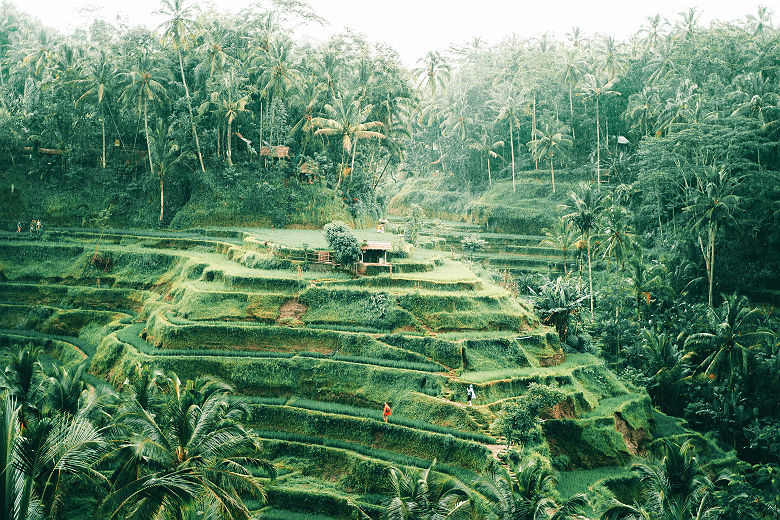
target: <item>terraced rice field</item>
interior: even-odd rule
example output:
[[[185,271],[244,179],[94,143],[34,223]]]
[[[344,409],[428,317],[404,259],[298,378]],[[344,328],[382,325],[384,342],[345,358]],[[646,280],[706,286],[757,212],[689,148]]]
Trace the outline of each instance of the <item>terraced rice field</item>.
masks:
[[[419,250],[410,258],[394,259],[394,274],[356,277],[324,265],[305,261],[305,249],[320,248],[315,232],[217,229],[178,234],[166,232],[55,230],[39,240],[22,235],[0,235],[0,347],[28,341],[42,342],[48,354],[70,364],[90,359],[93,384],[122,384],[142,367],[176,371],[182,380],[209,374],[231,383],[253,411],[250,424],[264,441],[264,455],[278,467],[279,477],[269,485],[268,505],[255,504],[263,518],[350,518],[356,506],[373,517],[382,516],[390,466],[428,467],[435,458],[437,471],[469,483],[494,464],[501,442],[488,430],[504,402],[519,398],[532,382],[560,387],[567,395],[545,418],[542,435],[525,446],[520,456],[566,459],[573,476],[561,479],[569,489],[616,473],[653,435],[654,420],[647,394],[620,381],[598,358],[583,354],[564,356],[553,330],[540,324],[529,303],[477,276],[449,250]],[[482,234],[489,244],[481,258],[491,265],[524,266],[525,257],[556,263],[555,254],[538,246],[538,237]],[[460,237],[479,231],[472,227],[450,229],[445,245],[459,243]],[[465,406],[466,387],[474,385],[478,397],[473,407]],[[382,403],[390,402],[394,412],[388,425],[381,420]]]

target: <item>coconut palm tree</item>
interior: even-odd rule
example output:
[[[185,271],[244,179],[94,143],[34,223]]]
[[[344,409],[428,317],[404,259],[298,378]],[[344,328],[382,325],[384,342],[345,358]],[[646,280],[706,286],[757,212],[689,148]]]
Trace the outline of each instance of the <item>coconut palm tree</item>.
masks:
[[[711,308],[713,304],[713,293],[716,243],[719,227],[728,222],[737,223],[733,216],[737,209],[740,199],[736,192],[742,180],[730,174],[724,168],[713,165],[695,173],[694,181],[688,188],[688,205],[683,209],[689,216],[690,224],[696,235],[704,261],[708,282],[708,303]]]
[[[69,490],[69,485],[77,479],[93,478],[102,479],[101,475],[91,469],[105,454],[107,444],[102,435],[89,421],[82,417],[56,416],[42,418],[23,426],[20,419],[21,407],[8,391],[0,393],[0,492],[0,518],[11,520],[33,520],[56,517],[60,512],[63,497]]]
[[[315,127],[320,127],[315,131],[315,135],[336,136],[341,137],[342,151],[336,190],[340,187],[345,169],[345,154],[352,152],[352,168],[354,168],[355,148],[358,138],[371,138],[382,139],[386,136],[375,129],[381,128],[385,125],[380,121],[366,121],[373,108],[372,104],[361,106],[361,100],[348,93],[337,97],[333,104],[324,104],[324,110],[329,117],[313,117],[311,124]]]
[[[22,428],[26,427],[28,422],[39,416],[41,412],[40,407],[42,403],[40,393],[45,378],[39,359],[41,348],[32,344],[28,344],[14,351],[6,350],[0,358],[3,362],[4,368],[0,375],[0,391],[5,391],[12,397],[19,406],[18,419]]]
[[[651,382],[648,389],[656,405],[672,400],[676,400],[680,393],[681,382],[690,374],[690,354],[686,354],[678,344],[680,337],[675,338],[665,333],[660,333],[656,330],[644,328],[641,332],[640,344],[642,355],[644,359],[644,371],[651,376]]]
[[[482,160],[486,160],[487,165],[489,185],[492,186],[492,177],[491,172],[490,159],[499,157],[495,150],[504,147],[504,142],[499,140],[491,143],[492,139],[489,139],[487,132],[483,130],[478,140],[474,140],[468,144],[468,148],[476,151],[479,153]]]
[[[645,137],[649,136],[650,124],[657,116],[657,110],[660,103],[660,99],[656,91],[645,86],[641,92],[632,94],[629,96],[627,108],[623,116],[631,125],[631,130],[637,131]]]
[[[585,101],[594,100],[595,104],[596,118],[596,135],[597,139],[596,154],[596,180],[600,190],[600,126],[599,103],[601,98],[615,95],[619,95],[619,92],[611,90],[614,83],[614,79],[607,79],[601,75],[593,74],[585,74],[584,80],[580,86],[580,91],[579,95],[582,96]]]
[[[158,67],[146,49],[145,49],[138,54],[135,69],[126,73],[122,73],[126,85],[119,98],[135,108],[139,114],[143,115],[144,123],[144,132],[147,144],[147,151],[150,168],[150,172],[154,172],[152,161],[148,119],[148,108],[149,102],[160,102],[168,95],[164,83],[170,79],[167,69]]]
[[[621,206],[615,205],[605,210],[602,214],[602,219],[603,229],[599,235],[601,239],[599,247],[602,253],[602,258],[612,257],[618,262],[621,271],[625,271],[625,262],[628,257],[639,249],[639,244],[630,222],[628,210]]]
[[[566,155],[572,144],[572,140],[568,137],[570,129],[566,125],[551,126],[548,123],[543,130],[536,128],[534,137],[527,145],[536,159],[547,158],[551,171],[552,193],[556,194],[554,171],[554,159],[562,160]]]
[[[164,216],[164,179],[167,173],[184,157],[184,153],[176,142],[171,139],[171,128],[166,126],[161,118],[157,123],[152,137],[150,141],[154,152],[154,173],[159,177],[160,185],[160,210],[159,223],[162,224]]]
[[[417,62],[421,65],[412,71],[417,78],[419,88],[427,89],[432,97],[436,98],[438,94],[446,91],[448,82],[450,78],[451,68],[443,56],[438,51],[430,51]]]
[[[160,392],[160,405],[144,409],[131,393],[117,421],[117,428],[126,440],[116,443],[111,459],[115,468],[110,477],[111,487],[99,510],[103,518],[154,518],[166,516],[179,517],[183,509],[195,505],[212,503],[222,517],[233,518],[250,518],[250,513],[241,496],[265,497],[264,488],[251,471],[260,467],[273,477],[275,469],[267,462],[257,458],[257,440],[240,424],[247,411],[228,397],[233,391],[228,385],[204,379],[183,383],[174,374],[154,384],[155,391]]]
[[[735,293],[726,297],[719,308],[710,307],[707,313],[709,330],[692,334],[685,340],[685,347],[693,350],[701,360],[697,369],[709,377],[721,380],[727,380],[732,404],[734,401],[734,375],[746,375],[748,368],[749,354],[751,350],[762,342],[774,339],[771,332],[759,328],[757,323],[761,310],[750,306],[746,297],[738,297]]]
[[[393,491],[393,497],[387,507],[386,520],[424,520],[467,519],[471,518],[473,507],[468,491],[460,484],[449,478],[443,481],[437,481],[432,474],[432,470],[436,463],[435,458],[430,467],[422,471],[412,469],[403,471],[394,467],[390,468],[390,478]]]
[[[568,91],[570,104],[570,120],[569,125],[572,130],[572,137],[575,138],[574,127],[573,102],[573,91],[575,86],[580,82],[585,65],[585,61],[578,47],[576,45],[571,48],[565,49],[563,52],[564,66],[561,73],[561,79],[564,85],[568,87]]]
[[[210,100],[201,106],[201,110],[210,109],[220,117],[225,123],[225,138],[226,142],[225,153],[228,164],[232,166],[232,126],[233,122],[239,114],[249,112],[246,106],[250,100],[250,94],[246,87],[246,78],[239,75],[235,69],[231,68],[213,81],[213,90],[210,95]]]
[[[512,174],[513,193],[516,192],[515,175],[514,132],[514,128],[520,124],[519,117],[523,110],[522,99],[512,83],[507,81],[499,84],[491,95],[491,99],[487,102],[487,106],[496,113],[496,122],[506,120],[509,122],[510,139],[510,147]]]
[[[475,486],[492,504],[494,514],[501,520],[534,520],[546,518],[562,519],[581,512],[587,502],[582,495],[572,497],[560,506],[554,501],[556,480],[553,472],[538,460],[522,466],[513,466],[511,473],[504,468],[478,480]]]
[[[563,218],[571,221],[580,230],[581,236],[586,248],[588,261],[588,268],[591,317],[594,313],[594,305],[592,275],[590,238],[592,234],[597,228],[598,219],[602,208],[603,196],[589,185],[585,183],[580,183],[578,190],[570,192],[570,200],[565,207],[569,212]]]
[[[193,114],[192,103],[183,65],[182,51],[188,51],[196,39],[196,33],[200,30],[194,19],[194,9],[187,5],[187,0],[161,0],[162,8],[155,13],[166,17],[166,21],[158,27],[163,29],[163,41],[169,43],[175,49],[178,59],[182,83],[184,87],[190,119],[192,134],[195,142],[197,155],[202,173],[206,174],[202,156],[195,122]]]
[[[280,97],[296,85],[300,80],[300,72],[291,64],[292,58],[292,40],[279,37],[271,41],[268,51],[259,50],[263,56],[256,56],[253,61],[261,60],[266,62],[266,66],[260,77],[261,90],[269,95],[270,128],[269,143],[273,144],[275,109],[275,102],[280,101]]]
[[[86,70],[86,77],[78,81],[83,90],[81,95],[75,102],[76,108],[81,101],[92,97],[99,107],[102,136],[102,155],[101,164],[104,169],[106,166],[106,138],[104,109],[106,96],[112,88],[118,75],[118,71],[116,66],[110,59],[107,52],[101,48],[95,59],[88,62]]]
[[[568,276],[568,266],[567,257],[569,252],[575,249],[579,238],[572,222],[561,218],[555,221],[551,229],[545,228],[542,231],[545,237],[540,243],[541,246],[553,248],[561,252],[564,274]]]

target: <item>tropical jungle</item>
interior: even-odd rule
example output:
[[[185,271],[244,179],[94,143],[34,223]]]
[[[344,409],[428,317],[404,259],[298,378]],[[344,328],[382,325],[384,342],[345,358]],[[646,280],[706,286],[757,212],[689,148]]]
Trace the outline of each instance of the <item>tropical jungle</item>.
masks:
[[[416,66],[406,66],[395,49],[349,29],[318,43],[295,36],[298,24],[322,21],[304,0],[280,0],[232,14],[185,0],[160,0],[156,28],[98,19],[65,35],[5,1],[0,11],[0,519],[213,519],[778,520],[780,514],[780,32],[768,7],[733,21],[704,23],[697,8],[650,17],[626,39],[572,29],[564,35],[512,35],[490,44],[476,37],[439,50],[422,49]]]

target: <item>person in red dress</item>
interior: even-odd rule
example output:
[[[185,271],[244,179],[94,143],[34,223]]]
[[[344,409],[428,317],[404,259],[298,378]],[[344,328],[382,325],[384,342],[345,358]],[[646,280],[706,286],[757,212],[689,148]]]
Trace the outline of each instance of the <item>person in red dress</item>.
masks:
[[[385,423],[387,423],[388,419],[392,412],[390,407],[388,403],[386,402],[384,403],[383,418]]]

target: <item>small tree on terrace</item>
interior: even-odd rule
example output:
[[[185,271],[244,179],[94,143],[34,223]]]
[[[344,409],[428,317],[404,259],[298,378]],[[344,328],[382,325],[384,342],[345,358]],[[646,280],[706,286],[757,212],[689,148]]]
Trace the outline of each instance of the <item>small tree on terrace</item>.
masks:
[[[360,243],[348,225],[341,221],[334,221],[324,227],[324,235],[333,254],[334,262],[343,266],[348,266],[354,263],[359,257],[361,252]]]
[[[424,215],[423,209],[417,204],[412,204],[406,221],[406,225],[404,237],[409,244],[416,246],[423,223]]]

